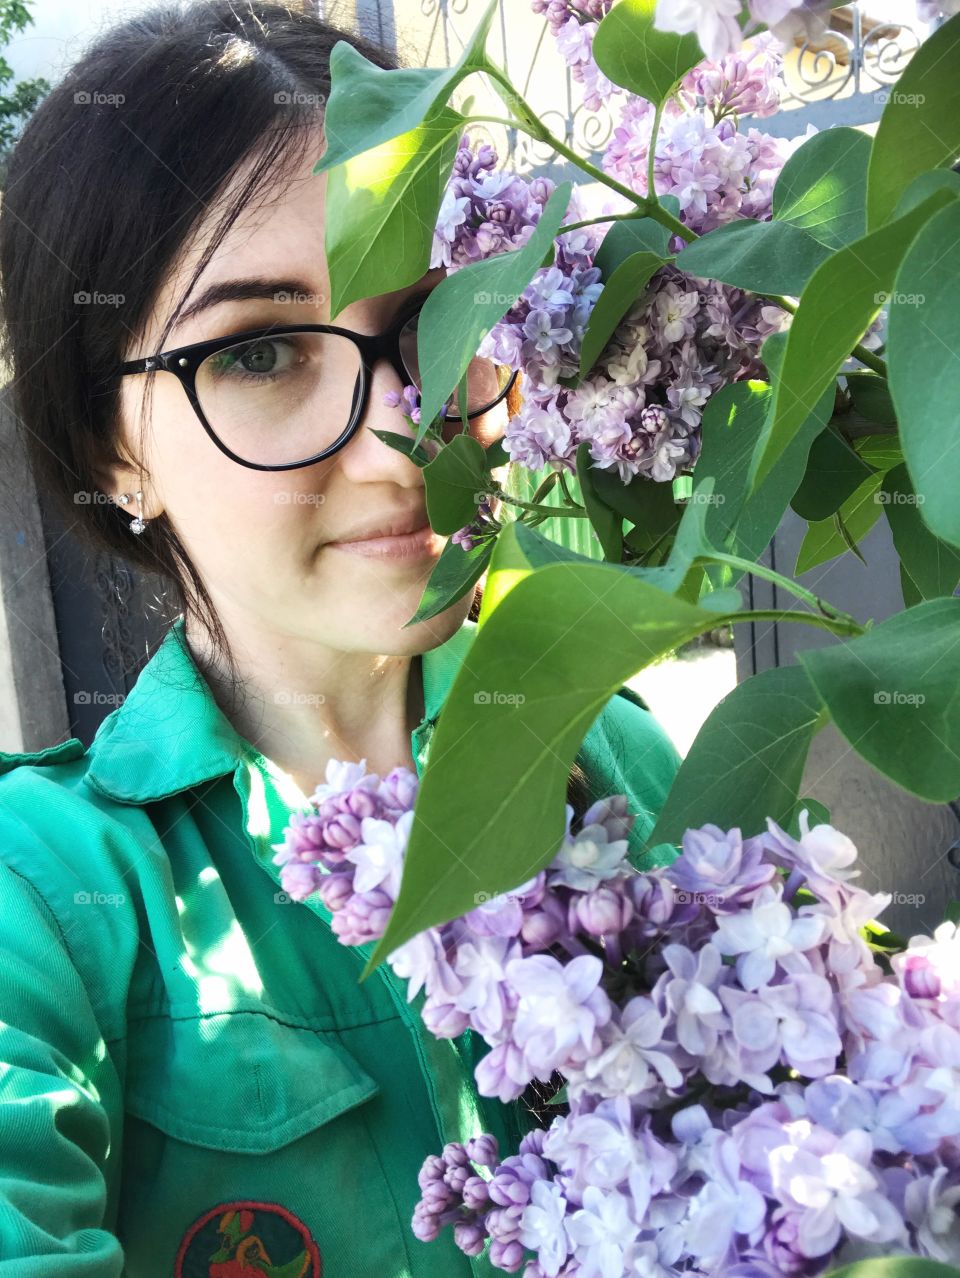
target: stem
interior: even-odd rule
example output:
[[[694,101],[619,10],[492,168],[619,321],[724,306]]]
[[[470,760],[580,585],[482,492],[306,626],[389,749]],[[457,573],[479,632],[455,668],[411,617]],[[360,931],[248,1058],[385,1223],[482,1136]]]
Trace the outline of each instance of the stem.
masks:
[[[715,562],[724,563],[757,577],[768,580],[814,608],[824,616],[834,620],[842,620],[854,625],[858,625],[852,617],[835,608],[795,581],[780,574],[765,565],[744,559],[738,556],[717,552],[709,554],[710,559]]]
[[[640,209],[643,216],[650,216],[687,241],[699,238],[695,233],[674,217],[653,198],[642,196],[596,167],[551,133],[516,89],[502,70],[491,64],[484,68],[487,74],[503,88],[500,95],[518,117],[518,127],[536,140],[550,147],[580,168],[585,173],[623,196]]]
[[[659,133],[661,119],[666,100],[664,99],[657,104],[653,121],[648,152],[648,166],[647,175],[648,199],[657,200],[654,178],[656,145]]]
[[[526,502],[500,493],[495,493],[497,497],[514,505],[521,509],[544,514],[545,517],[563,517],[582,518],[586,517],[586,511],[581,508],[574,509],[564,506],[549,506]]]
[[[858,636],[866,633],[866,628],[855,622],[848,623],[836,622],[828,618],[809,613],[769,609],[765,609],[729,614],[716,614],[731,622],[767,620],[796,622],[815,626],[841,636]]]
[[[499,124],[511,129],[518,129],[522,128],[519,122],[513,118],[488,115],[474,116],[472,115],[468,117],[468,124],[479,123],[492,123]],[[463,132],[463,126],[460,126],[460,131]]]
[[[579,510],[585,510],[585,507],[575,501],[568,489],[566,479],[563,472],[556,472],[559,476],[559,482],[564,496],[567,500],[568,505]]]

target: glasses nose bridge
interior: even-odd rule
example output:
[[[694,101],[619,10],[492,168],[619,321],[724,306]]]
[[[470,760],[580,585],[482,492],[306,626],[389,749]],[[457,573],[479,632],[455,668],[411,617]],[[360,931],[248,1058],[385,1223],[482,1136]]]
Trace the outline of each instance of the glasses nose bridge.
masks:
[[[401,381],[401,385],[405,386],[413,382],[413,378],[403,361],[400,342],[401,326],[395,325],[385,332],[372,335],[365,335],[359,344],[362,357],[367,369],[368,375],[372,378],[377,363],[384,358],[391,365]]]

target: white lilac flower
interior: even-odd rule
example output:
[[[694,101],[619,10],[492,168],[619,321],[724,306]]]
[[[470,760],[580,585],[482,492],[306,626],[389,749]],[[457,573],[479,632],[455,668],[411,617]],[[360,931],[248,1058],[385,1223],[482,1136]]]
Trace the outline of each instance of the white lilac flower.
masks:
[[[796,916],[784,901],[782,888],[769,885],[762,888],[754,900],[750,911],[720,916],[717,921],[717,932],[713,943],[722,955],[738,955],[736,967],[738,977],[745,990],[756,990],[772,981],[778,966],[786,972],[802,972],[811,970],[802,953],[818,944],[824,932],[824,920],[816,915]]]
[[[766,1213],[766,1205],[763,1195],[741,1172],[739,1153],[732,1137],[723,1134],[713,1144],[714,1165],[705,1184],[691,1200],[684,1226],[686,1249],[706,1267],[718,1265],[730,1250],[737,1234],[753,1240],[763,1223]]]
[[[540,1267],[547,1278],[556,1278],[570,1253],[565,1225],[567,1204],[559,1187],[554,1181],[539,1180],[534,1183],[531,1190],[531,1201],[523,1210],[518,1238],[524,1247],[536,1251]]]
[[[604,966],[599,958],[586,954],[563,965],[551,956],[537,954],[526,958],[511,959],[505,967],[506,978],[518,1001],[512,1029],[513,1040],[522,1050],[534,1076],[547,1078],[554,1069],[564,1066],[568,1060],[579,1060],[591,1054],[595,1046],[597,1029],[610,1019],[612,1005],[599,985]]]
[[[563,885],[582,891],[589,891],[602,883],[615,878],[631,867],[627,861],[628,843],[626,839],[609,840],[609,832],[603,824],[591,822],[582,826],[576,834],[565,839],[548,870],[548,881],[552,887]]]
[[[394,901],[399,893],[404,853],[414,813],[410,810],[399,817],[395,824],[385,820],[366,817],[362,823],[362,844],[345,853],[345,858],[356,866],[354,886],[356,892],[363,893],[380,886]]]
[[[714,1050],[720,1031],[728,1027],[728,1020],[716,991],[724,976],[721,954],[714,944],[704,945],[696,954],[681,944],[669,944],[661,951],[669,970],[659,980],[653,991],[653,1001],[667,1008],[674,1018],[676,1037],[680,1046],[694,1057],[705,1057]]]
[[[657,0],[655,22],[659,29],[680,34],[696,33],[702,49],[709,58],[716,59],[732,52],[740,47],[742,35],[737,19],[741,10],[740,0]]]
[[[877,1178],[870,1166],[873,1152],[868,1134],[854,1130],[838,1138],[803,1119],[787,1127],[790,1142],[770,1151],[771,1180],[775,1196],[797,1216],[797,1240],[799,1253],[809,1258],[829,1255],[844,1233],[873,1242],[891,1242],[906,1235],[903,1219],[889,1200],[883,1195]]]
[[[572,1095],[583,1092],[606,1097],[625,1096],[643,1097],[661,1085],[671,1088],[682,1087],[683,1077],[671,1053],[671,1045],[663,1043],[663,1032],[667,1023],[649,997],[640,995],[631,999],[622,1011],[600,1029],[598,1050],[586,1058],[579,1069],[569,1068],[569,1087]]]
[[[638,1236],[638,1228],[631,1215],[632,1199],[616,1190],[604,1190],[589,1184],[583,1192],[581,1207],[567,1217],[566,1230],[578,1267],[579,1278],[623,1278],[625,1253]]]
[[[518,942],[508,937],[496,936],[478,937],[459,943],[452,967],[462,986],[451,1000],[456,1008],[469,1016],[471,1024],[491,1046],[501,1041],[509,1032],[510,997],[512,990],[506,978],[507,964],[520,956],[521,948]]]
[[[939,1165],[931,1174],[922,1175],[907,1186],[905,1193],[905,1217],[917,1232],[917,1237],[923,1254],[944,1264],[960,1268],[960,1181],[955,1170]]]

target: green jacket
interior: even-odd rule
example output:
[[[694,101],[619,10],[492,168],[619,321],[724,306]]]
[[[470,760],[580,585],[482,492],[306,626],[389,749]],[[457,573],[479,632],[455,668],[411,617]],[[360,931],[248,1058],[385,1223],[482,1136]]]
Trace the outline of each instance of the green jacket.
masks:
[[[486,1047],[471,1031],[456,1040],[436,1040],[423,1028],[417,1009],[386,963],[362,985],[357,978],[373,946],[340,945],[319,902],[293,903],[282,891],[271,847],[305,797],[292,780],[239,736],[218,706],[184,643],[181,617],[144,667],[127,699],[105,719],[88,750],[77,738],[35,753],[0,754],[0,1151],[0,1274],[18,1278],[383,1278],[469,1278],[494,1273],[486,1260],[463,1257],[448,1235],[424,1245],[410,1232],[420,1164],[446,1142],[491,1129],[510,1153],[523,1130],[520,1109],[478,1096],[471,1071]],[[626,791],[640,812],[634,846],[639,847],[667,793],[680,759],[664,733],[634,693],[613,696],[591,728],[581,752],[601,792]],[[435,718],[477,627],[468,621],[449,641],[422,656],[426,716],[412,735],[413,757],[422,771]]]

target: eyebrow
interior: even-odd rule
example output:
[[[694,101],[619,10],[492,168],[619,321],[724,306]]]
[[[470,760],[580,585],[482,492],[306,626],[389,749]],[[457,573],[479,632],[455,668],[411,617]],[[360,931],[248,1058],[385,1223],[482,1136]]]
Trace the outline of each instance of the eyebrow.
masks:
[[[199,313],[225,302],[249,300],[274,300],[277,293],[313,295],[313,291],[306,281],[295,279],[272,280],[261,277],[249,277],[215,283],[208,286],[181,312],[170,331],[174,331]],[[427,285],[401,298],[394,309],[394,316],[399,315],[402,307],[410,302],[424,298],[433,290]]]

